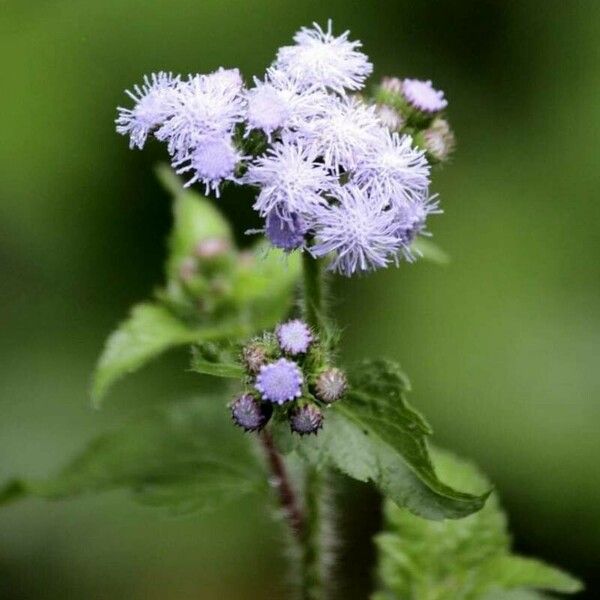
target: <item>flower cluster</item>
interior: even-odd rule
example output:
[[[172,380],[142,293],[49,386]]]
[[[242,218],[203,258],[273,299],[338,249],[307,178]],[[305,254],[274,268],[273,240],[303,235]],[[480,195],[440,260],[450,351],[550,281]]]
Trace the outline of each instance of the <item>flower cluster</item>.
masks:
[[[345,275],[382,268],[403,258],[412,259],[411,245],[416,235],[423,232],[428,214],[440,211],[430,195],[430,163],[446,160],[453,146],[452,132],[440,113],[448,106],[445,97],[428,80],[385,78],[372,100],[358,95],[373,69],[359,42],[349,40],[349,31],[335,37],[330,20],[327,27],[302,28],[294,37],[294,45],[281,47],[263,79],[255,78],[251,87],[245,86],[238,69],[220,69],[210,74],[181,77],[162,72],[148,77],[128,95],[136,102],[132,109],[119,108],[117,131],[130,137],[131,147],[142,148],[150,133],[166,144],[176,171],[190,175],[187,184],[199,183],[218,196],[224,182],[252,185],[258,190],[253,208],[265,219],[264,232],[273,245],[286,251],[306,250],[316,257],[330,256],[330,269]]]
[[[262,338],[251,341],[242,351],[242,357],[247,375],[247,390],[230,404],[233,422],[247,431],[257,431],[264,427],[275,411],[288,421],[292,430],[301,435],[317,432],[323,425],[323,409],[343,397],[347,387],[347,380],[343,371],[328,364],[322,347],[306,323],[299,319],[293,319],[278,326],[273,334],[266,334]]]

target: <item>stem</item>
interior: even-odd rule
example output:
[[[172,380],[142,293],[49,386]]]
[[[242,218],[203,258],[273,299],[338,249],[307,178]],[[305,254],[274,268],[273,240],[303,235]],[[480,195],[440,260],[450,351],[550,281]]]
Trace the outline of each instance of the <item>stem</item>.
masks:
[[[302,256],[303,266],[304,302],[304,317],[307,322],[317,333],[321,333],[325,327],[324,316],[323,280],[321,266],[321,261],[312,257],[308,252],[304,252]]]
[[[259,436],[259,438],[263,447],[271,473],[271,485],[276,490],[283,513],[294,536],[301,542],[304,528],[303,516],[299,506],[298,500],[288,475],[283,459],[275,447],[272,435],[268,430],[263,430]]]

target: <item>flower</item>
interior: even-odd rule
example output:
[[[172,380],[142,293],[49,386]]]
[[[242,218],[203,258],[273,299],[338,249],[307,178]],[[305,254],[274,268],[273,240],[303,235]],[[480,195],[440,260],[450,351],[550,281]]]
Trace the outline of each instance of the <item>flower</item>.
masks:
[[[373,68],[366,55],[357,50],[362,46],[361,41],[348,41],[349,30],[338,37],[332,35],[332,21],[329,19],[327,30],[323,30],[318,24],[314,23],[312,28],[303,28],[294,35],[296,45],[279,48],[275,63],[275,67],[285,72],[303,88],[309,88],[315,85],[325,89],[330,89],[339,94],[345,94],[345,89],[358,90],[362,88],[365,80],[371,73]]]
[[[318,376],[315,387],[316,395],[318,399],[328,404],[339,400],[344,394],[347,388],[347,378],[344,372],[338,368],[332,367],[324,371]]]
[[[322,157],[325,166],[337,175],[343,170],[353,170],[362,155],[378,145],[384,130],[375,112],[375,107],[367,105],[356,98],[343,98],[332,104],[327,114],[323,117],[314,119],[298,130],[298,134],[310,148],[313,155]]]
[[[385,127],[393,131],[398,131],[405,125],[405,121],[401,114],[394,108],[386,104],[375,104],[375,110],[376,114],[381,124]]]
[[[387,198],[391,204],[397,205],[415,198],[419,198],[429,185],[429,176],[430,168],[423,151],[412,146],[412,138],[408,136],[401,136],[397,133],[388,131],[381,137],[379,145],[371,148],[360,158],[354,177],[355,184],[365,188],[369,193],[378,193],[383,198]]]
[[[242,358],[246,368],[249,373],[258,373],[260,369],[267,361],[267,355],[263,345],[255,342],[243,347],[242,354]]]
[[[130,136],[130,147],[142,149],[149,134],[165,120],[171,113],[173,100],[176,94],[176,87],[180,83],[179,77],[167,72],[161,72],[144,76],[144,82],[141,86],[135,85],[134,92],[127,90],[126,94],[136,102],[132,109],[118,107],[118,116],[116,120],[116,129],[118,133]]]
[[[313,341],[313,337],[307,324],[303,321],[299,319],[294,319],[282,324],[278,326],[276,333],[279,344],[282,350],[292,355],[305,354]]]
[[[446,120],[438,117],[433,122],[430,127],[422,132],[423,145],[431,158],[436,161],[443,162],[447,160],[454,149],[456,143],[454,134]]]
[[[322,426],[323,420],[323,415],[320,409],[316,406],[312,404],[309,404],[295,408],[290,416],[290,424],[292,431],[299,433],[300,435],[304,435],[314,433],[315,435]]]
[[[290,213],[286,219],[282,218],[277,210],[273,210],[267,215],[265,228],[265,232],[272,245],[285,251],[289,252],[303,246],[305,242],[305,236],[307,229],[302,218],[296,213]]]
[[[294,128],[325,112],[331,101],[330,96],[317,88],[311,88],[303,89],[284,72],[270,67],[264,81],[254,78],[255,86],[246,93],[247,103],[247,113],[248,133],[254,129],[262,130],[270,140],[273,133],[277,130],[283,128]]]
[[[243,394],[232,403],[231,407],[231,413],[234,423],[247,431],[258,431],[267,423],[272,414],[272,405],[258,400],[249,394]]]
[[[369,271],[387,266],[400,247],[401,242],[396,233],[397,228],[392,219],[393,213],[387,210],[364,190],[351,183],[339,189],[336,195],[339,203],[326,207],[319,208],[315,220],[316,243],[309,250],[317,258],[331,253],[335,254],[329,268],[348,277],[359,271]]]
[[[395,233],[401,245],[400,252],[403,257],[410,262],[415,261],[414,251],[410,250],[413,242],[418,235],[430,235],[425,230],[427,217],[431,214],[438,214],[442,212],[436,197],[430,197],[425,196],[419,200],[407,203],[396,210],[394,217]]]
[[[280,405],[300,397],[302,393],[303,376],[297,364],[285,358],[282,358],[274,362],[261,366],[259,373],[255,381],[255,387],[261,394],[263,399]]]
[[[239,151],[233,144],[230,138],[216,138],[206,138],[194,149],[189,151],[188,155],[173,163],[178,174],[193,171],[193,177],[184,185],[187,187],[198,181],[205,185],[205,191],[207,195],[212,189],[218,198],[220,194],[220,184],[225,180],[233,180],[236,165],[244,158]]]
[[[435,113],[445,109],[448,103],[444,96],[444,92],[434,89],[430,80],[424,81],[416,79],[404,79],[402,83],[402,93],[409,104],[413,107],[425,113]]]
[[[172,102],[171,113],[169,117],[155,134],[158,139],[167,142],[169,152],[179,161],[184,159],[208,138],[221,138],[230,136],[236,123],[241,122],[245,115],[245,101],[242,94],[238,70],[227,70],[221,69],[211,74],[190,76],[187,81],[178,83],[176,94]]]
[[[317,156],[315,151],[286,137],[284,140],[273,145],[268,152],[251,163],[243,181],[260,187],[260,191],[253,207],[264,216],[274,211],[278,212],[283,218],[288,218],[290,213],[300,213],[310,209],[311,205],[325,202],[320,194],[334,186],[335,180],[323,165],[316,162]]]

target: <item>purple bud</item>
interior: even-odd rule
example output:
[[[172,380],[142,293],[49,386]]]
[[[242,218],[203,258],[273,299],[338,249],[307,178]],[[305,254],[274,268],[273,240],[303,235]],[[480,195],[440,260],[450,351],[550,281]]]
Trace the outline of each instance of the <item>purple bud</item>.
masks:
[[[303,376],[298,366],[295,362],[282,358],[274,362],[260,367],[260,370],[255,382],[255,387],[261,394],[263,399],[280,405],[300,397],[302,393]]]
[[[295,213],[290,214],[286,219],[282,218],[275,209],[267,215],[265,230],[267,236],[273,246],[287,251],[291,251],[300,248],[305,242],[304,236],[307,229],[301,218]]]
[[[266,362],[267,358],[265,350],[259,343],[251,343],[242,349],[242,353],[243,361],[248,372],[254,374],[258,373],[260,369]]]
[[[344,372],[337,368],[333,367],[322,372],[317,379],[315,389],[317,398],[326,403],[332,403],[340,399],[344,394],[347,388],[347,378]]]
[[[295,319],[279,325],[276,332],[280,347],[284,351],[292,355],[302,354],[306,353],[313,340],[313,337],[307,324],[301,320]]]
[[[290,424],[292,431],[299,433],[300,435],[304,435],[314,433],[315,435],[322,426],[323,420],[323,414],[319,408],[312,404],[308,404],[297,408],[290,414]]]
[[[381,82],[380,87],[383,91],[395,94],[402,94],[402,82],[399,78],[395,77],[384,77]]]
[[[402,84],[402,92],[407,102],[413,107],[425,113],[433,114],[446,108],[448,103],[444,96],[444,92],[434,89],[431,81],[425,81],[414,79],[405,79]]]
[[[430,157],[434,160],[440,162],[446,161],[455,148],[455,137],[447,121],[441,118],[436,118],[433,122],[430,127],[422,132],[423,145]]]
[[[264,427],[270,418],[272,413],[272,405],[261,401],[248,394],[243,394],[232,403],[231,408],[232,418],[235,424],[247,431],[257,431]]]

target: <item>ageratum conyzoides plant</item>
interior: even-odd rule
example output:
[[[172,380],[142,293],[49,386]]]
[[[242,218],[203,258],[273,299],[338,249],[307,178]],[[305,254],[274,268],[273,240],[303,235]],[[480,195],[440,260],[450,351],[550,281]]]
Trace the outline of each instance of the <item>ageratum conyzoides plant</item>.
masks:
[[[391,76],[366,86],[374,66],[348,32],[335,36],[331,21],[324,30],[318,25],[298,30],[291,45],[280,48],[262,78],[245,79],[237,68],[219,68],[210,73],[183,76],[163,71],[148,75],[128,93],[128,105],[118,109],[116,128],[136,150],[155,140],[163,145],[170,164],[157,167],[157,175],[173,199],[173,225],[169,238],[164,283],[148,301],[136,305],[107,341],[93,377],[92,396],[97,407],[113,383],[173,346],[191,346],[191,369],[203,377],[221,378],[210,394],[156,408],[102,436],[55,476],[43,481],[14,479],[0,493],[3,503],[28,495],[49,498],[71,497],[86,492],[128,487],[140,501],[179,513],[215,508],[251,493],[271,498],[281,528],[283,544],[290,545],[289,597],[322,600],[338,588],[330,568],[334,554],[336,504],[330,493],[341,475],[375,485],[385,500],[385,530],[374,537],[379,551],[375,600],[478,600],[542,598],[545,591],[571,593],[581,585],[566,573],[537,561],[512,554],[503,513],[489,483],[469,464],[429,446],[430,424],[406,399],[411,386],[399,366],[388,359],[368,357],[355,366],[340,363],[341,336],[327,302],[331,279],[353,277],[426,258],[439,261],[446,255],[429,240],[430,217],[443,213],[432,187],[433,168],[448,161],[455,146],[445,95],[432,81]],[[240,250],[217,204],[233,185],[250,188],[261,228],[246,227],[249,243]]]

